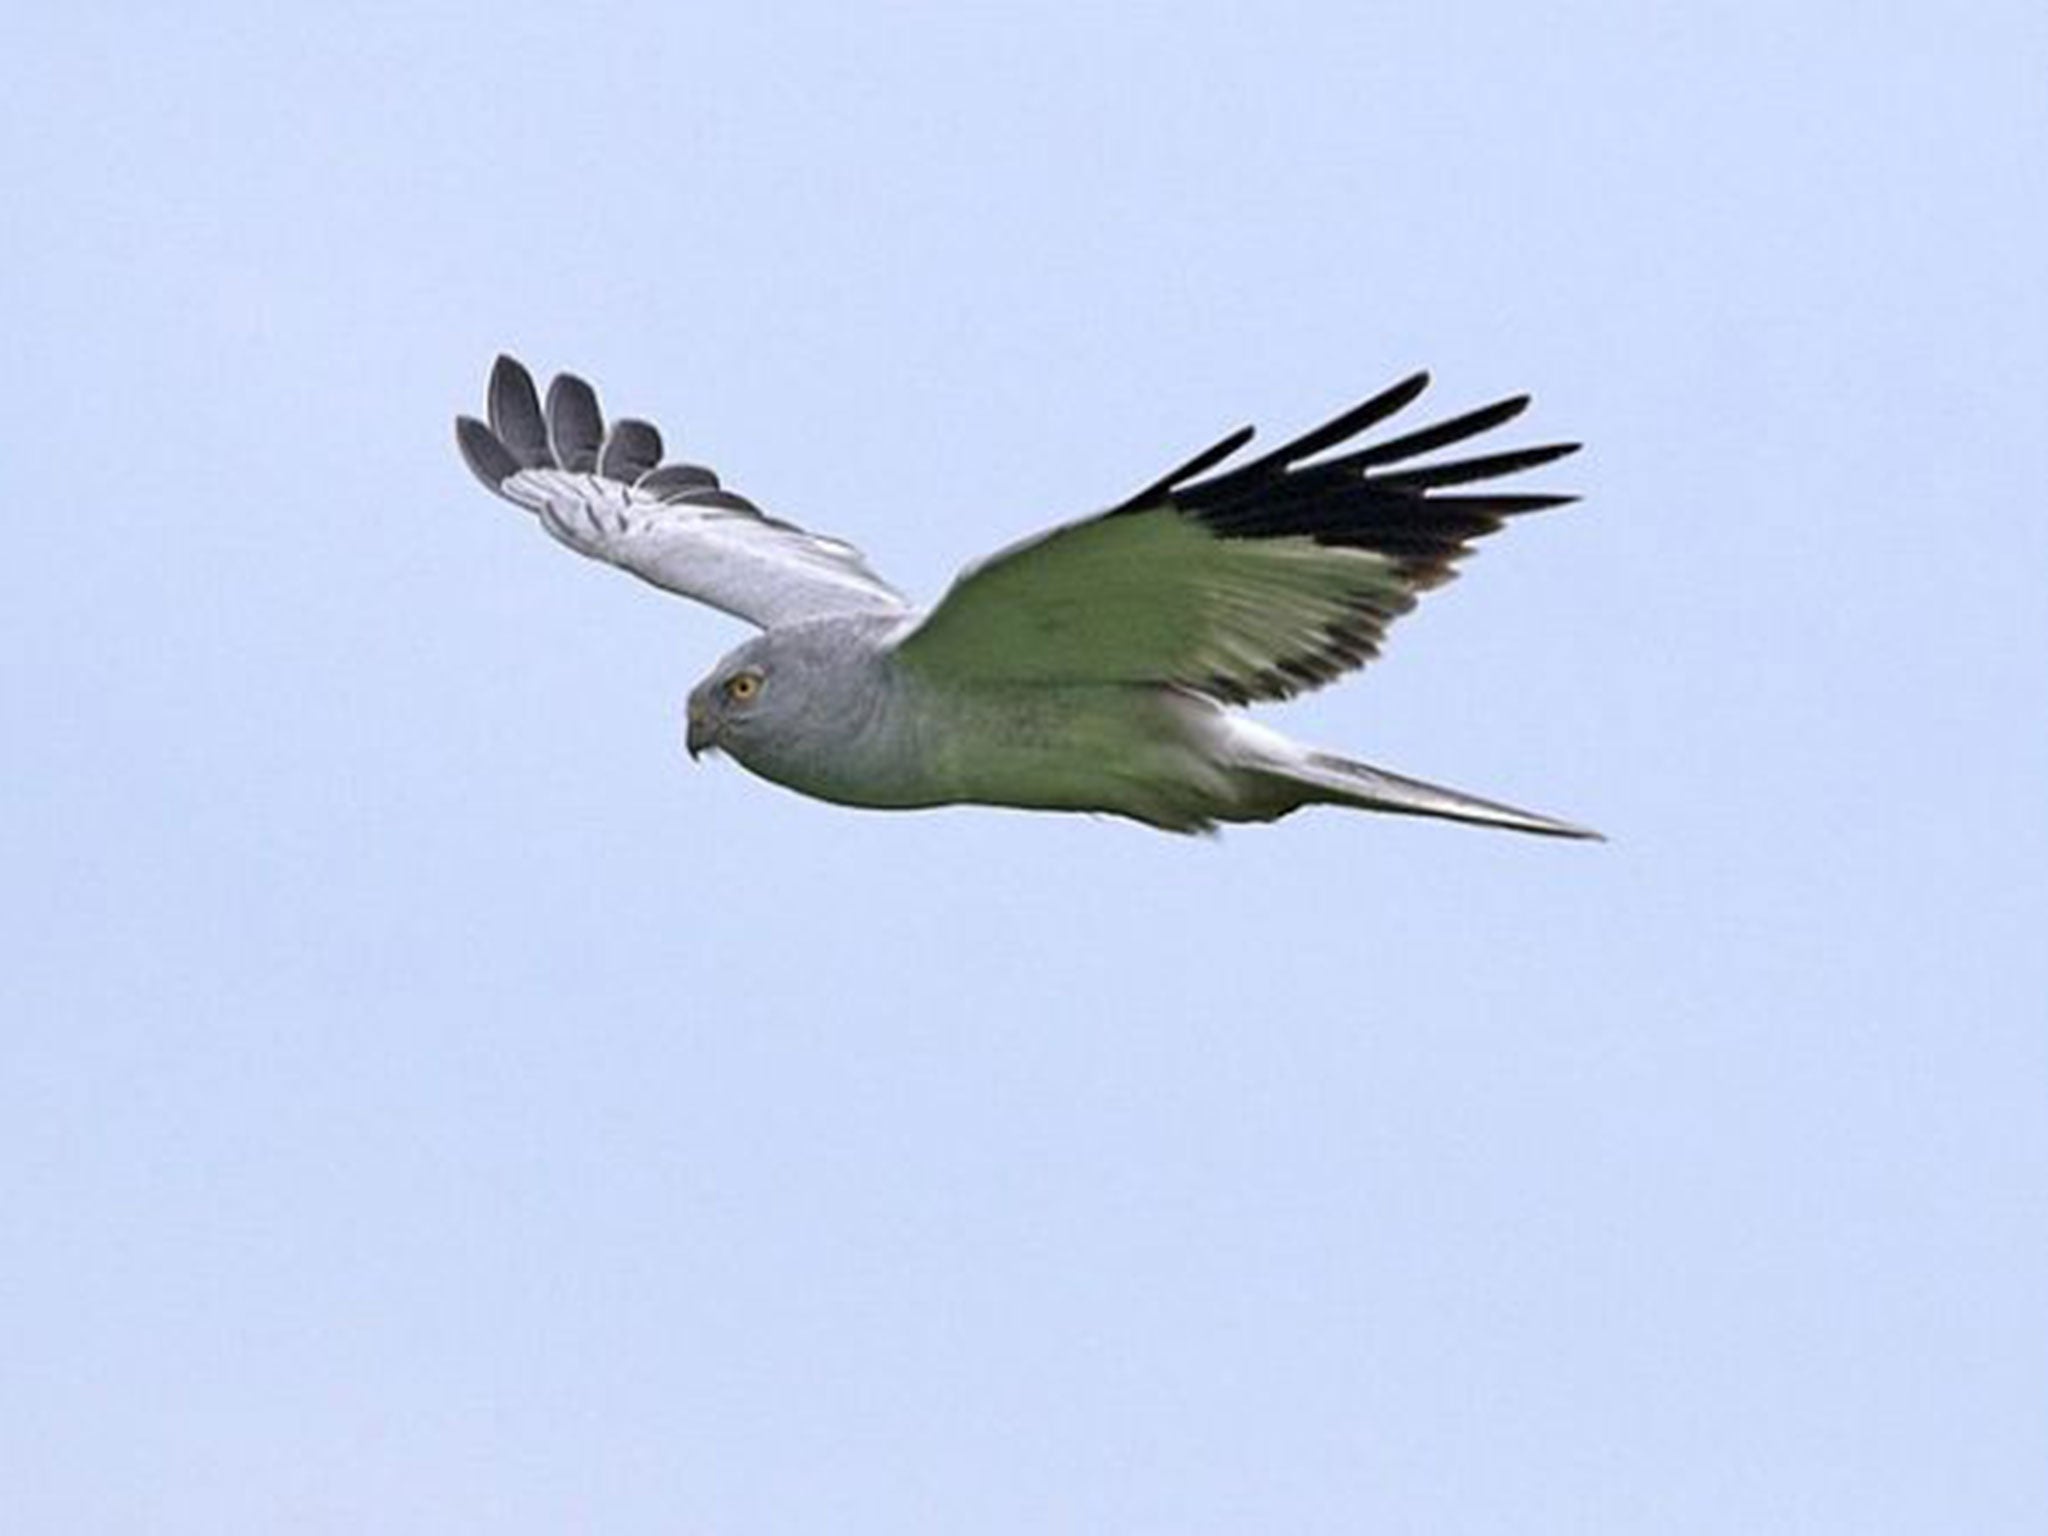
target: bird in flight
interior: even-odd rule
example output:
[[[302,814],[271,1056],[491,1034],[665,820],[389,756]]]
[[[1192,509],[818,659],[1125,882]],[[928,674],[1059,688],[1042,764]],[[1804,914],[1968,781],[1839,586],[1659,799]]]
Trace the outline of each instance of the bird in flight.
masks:
[[[722,750],[761,777],[823,800],[878,809],[970,804],[1117,814],[1170,832],[1212,832],[1218,823],[1269,822],[1310,804],[1409,814],[1564,837],[1597,837],[1587,828],[1419,781],[1296,742],[1232,709],[1313,689],[1374,659],[1389,623],[1454,574],[1454,563],[1507,518],[1572,501],[1569,495],[1463,489],[1563,458],[1579,445],[1553,444],[1417,463],[1507,423],[1529,404],[1522,395],[1371,443],[1357,440],[1416,400],[1429,380],[1420,372],[1266,454],[1225,467],[1254,436],[1250,426],[1231,433],[1105,511],[1028,538],[966,568],[935,607],[921,610],[873,571],[856,548],[766,514],[698,464],[664,463],[661,434],[646,420],[605,421],[590,384],[558,374],[542,401],[526,368],[501,355],[488,382],[486,419],[457,418],[458,448],[485,487],[532,513],[561,544],[749,622],[763,631],[721,659],[687,699],[688,754]]]

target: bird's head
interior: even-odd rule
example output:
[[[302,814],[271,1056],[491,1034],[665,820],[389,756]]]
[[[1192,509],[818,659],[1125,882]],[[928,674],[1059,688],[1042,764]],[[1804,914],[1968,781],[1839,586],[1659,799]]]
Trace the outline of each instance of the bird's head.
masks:
[[[689,694],[686,744],[692,757],[718,749],[762,777],[822,798],[857,797],[875,767],[871,759],[895,739],[879,729],[893,693],[891,662],[876,641],[890,627],[836,618],[779,628],[757,636],[726,655]]]
[[[707,751],[725,750],[743,758],[745,744],[751,734],[760,732],[777,711],[776,667],[767,636],[760,636],[729,653],[690,693],[687,708],[686,748],[693,760]]]

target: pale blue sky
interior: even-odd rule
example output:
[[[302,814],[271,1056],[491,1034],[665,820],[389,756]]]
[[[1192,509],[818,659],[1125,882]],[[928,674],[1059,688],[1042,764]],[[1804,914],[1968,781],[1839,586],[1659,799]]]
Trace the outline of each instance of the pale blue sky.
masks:
[[[29,1532],[2037,1532],[2048,1528],[2048,513],[2037,462],[2048,389],[2048,24],[2038,6],[1473,6],[56,8],[0,22],[0,168],[7,194],[0,680],[11,760],[0,815],[0,1507]],[[1442,410],[1533,389],[1529,434],[1589,444],[1549,477],[1587,501],[1512,529],[1395,635],[1382,666],[1272,718],[1334,748],[1606,828],[1590,848],[1331,812],[1197,842],[1112,823],[970,810],[894,817],[820,807],[680,753],[682,694],[742,629],[566,554],[468,481],[449,440],[498,349],[577,371],[777,512],[856,538],[906,588],[932,596],[964,559],[1115,498],[1239,420],[1298,428],[1423,365]]]

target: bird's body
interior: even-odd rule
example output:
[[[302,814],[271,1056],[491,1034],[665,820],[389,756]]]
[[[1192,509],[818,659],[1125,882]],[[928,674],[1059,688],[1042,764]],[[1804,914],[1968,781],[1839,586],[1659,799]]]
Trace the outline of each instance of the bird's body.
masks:
[[[464,417],[457,433],[469,464],[492,489],[533,510],[562,543],[759,622],[764,632],[731,652],[689,696],[690,753],[720,748],[762,777],[823,801],[894,810],[963,803],[1116,814],[1173,832],[1276,819],[1310,803],[1402,812],[1565,836],[1594,835],[1570,824],[1384,772],[1292,741],[1225,706],[1310,688],[1374,655],[1383,628],[1500,517],[1569,499],[1551,496],[1429,496],[1429,488],[1508,473],[1570,452],[1564,445],[1369,477],[1368,463],[1394,463],[1473,434],[1521,409],[1517,399],[1343,458],[1301,463],[1405,404],[1422,387],[1419,375],[1274,455],[1207,480],[1196,480],[1250,436],[1240,432],[1104,515],[1056,529],[967,570],[936,609],[921,612],[869,570],[853,548],[767,518],[696,465],[660,465],[660,437],[647,424],[623,420],[606,432],[588,385],[562,375],[543,409],[523,368],[501,358],[490,386],[490,425]]]
[[[951,725],[935,755],[952,801],[1059,811],[1108,812],[1174,831],[1200,830],[1214,822],[1246,820],[1228,762],[1224,711],[1197,696],[1155,684],[1085,684],[1069,689],[1033,682],[999,682],[964,691],[944,708]]]
[[[950,687],[905,662],[893,643],[913,622],[861,615],[821,620],[762,636],[735,651],[690,699],[691,737],[698,750],[722,747],[763,777],[815,798],[864,807],[898,809],[977,803],[1037,809],[1114,812],[1177,828],[1208,819],[1188,811],[1201,799],[1222,804],[1200,746],[1228,716],[1196,695],[1157,685],[1110,683],[1071,686],[1004,680]],[[741,721],[722,718],[719,680],[750,668],[776,679],[776,699]]]

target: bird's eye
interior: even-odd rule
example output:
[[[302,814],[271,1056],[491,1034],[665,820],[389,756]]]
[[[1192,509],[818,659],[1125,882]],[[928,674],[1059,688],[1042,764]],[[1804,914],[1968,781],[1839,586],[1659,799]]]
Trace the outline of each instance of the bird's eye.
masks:
[[[751,700],[759,694],[762,684],[760,673],[744,672],[734,676],[725,684],[725,692],[728,699],[734,702],[744,703]]]

